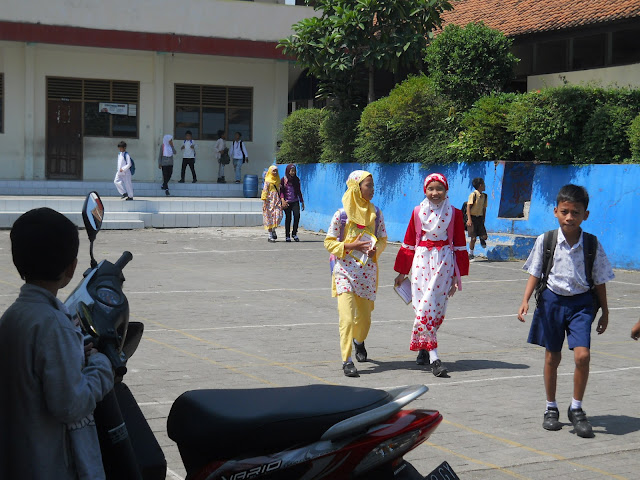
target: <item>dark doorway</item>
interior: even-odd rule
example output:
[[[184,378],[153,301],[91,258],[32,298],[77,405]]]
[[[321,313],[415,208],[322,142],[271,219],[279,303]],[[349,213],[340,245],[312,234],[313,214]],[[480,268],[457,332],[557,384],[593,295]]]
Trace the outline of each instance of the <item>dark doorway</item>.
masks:
[[[82,130],[81,103],[76,101],[48,100],[47,125],[46,170],[47,179],[69,179],[78,180],[82,179]]]

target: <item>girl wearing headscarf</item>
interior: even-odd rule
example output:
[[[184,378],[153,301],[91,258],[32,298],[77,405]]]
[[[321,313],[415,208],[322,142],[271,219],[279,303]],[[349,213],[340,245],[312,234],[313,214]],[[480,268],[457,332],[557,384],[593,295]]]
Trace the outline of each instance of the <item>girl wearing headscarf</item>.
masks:
[[[269,231],[268,242],[275,242],[277,238],[275,230],[277,226],[281,223],[283,215],[282,205],[280,197],[280,189],[281,183],[278,171],[277,166],[273,165],[269,167],[265,179],[261,198],[263,201],[263,220],[264,228]]]
[[[335,264],[332,271],[332,296],[337,297],[339,321],[340,342],[344,375],[351,377],[359,376],[351,356],[353,346],[356,351],[356,360],[363,362],[367,360],[367,353],[364,342],[369,331],[378,282],[378,258],[387,245],[387,235],[382,212],[371,203],[374,193],[374,182],[371,173],[358,169],[350,174],[347,181],[347,189],[342,199],[343,209],[338,210],[333,217],[324,242],[325,247],[335,258]],[[367,261],[363,266],[351,253],[357,251],[367,255]],[[376,244],[362,239],[363,233],[377,238]]]
[[[295,165],[289,163],[286,167],[282,183],[280,194],[285,215],[285,227],[286,241],[291,242],[290,232],[295,242],[299,241],[297,234],[300,216],[300,206],[304,212],[304,201],[300,186],[300,182]],[[293,229],[290,230],[292,213],[293,215]]]
[[[170,195],[168,184],[172,175],[173,169],[173,156],[176,152],[176,151],[173,145],[173,139],[172,135],[168,134],[163,136],[163,142],[160,151],[158,162],[159,167],[162,171],[163,181],[161,189],[165,190],[166,196]]]
[[[437,332],[444,319],[448,300],[456,291],[462,289],[461,276],[468,275],[469,263],[462,212],[451,205],[448,196],[448,182],[444,175],[435,173],[426,177],[424,184],[425,199],[416,207],[412,213],[402,246],[397,255],[394,270],[399,273],[394,282],[396,286],[400,285],[411,271],[410,279],[411,283],[412,301],[415,316],[410,345],[410,351],[419,351],[416,362],[419,366],[426,364],[428,357],[433,375],[440,377],[448,373],[438,356]]]

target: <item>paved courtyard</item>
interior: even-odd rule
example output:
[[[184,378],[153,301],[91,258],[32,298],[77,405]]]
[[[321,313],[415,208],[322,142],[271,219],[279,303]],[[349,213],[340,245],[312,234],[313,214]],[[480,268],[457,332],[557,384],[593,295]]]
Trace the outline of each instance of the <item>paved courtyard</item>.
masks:
[[[207,228],[100,232],[95,245],[96,258],[115,261],[124,249],[132,251],[134,259],[125,270],[125,289],[131,305],[131,319],[145,322],[146,334],[135,356],[130,360],[127,381],[160,441],[168,462],[168,480],[185,478],[177,447],[166,435],[166,419],[173,401],[186,389],[272,387],[317,383],[354,385],[378,388],[424,383],[430,390],[410,406],[438,409],[445,419],[429,441],[406,456],[424,474],[446,459],[462,479],[638,479],[640,472],[640,345],[629,338],[630,328],[640,315],[640,273],[616,270],[616,280],[609,284],[610,326],[605,335],[593,337],[591,373],[584,405],[594,427],[595,439],[577,438],[565,416],[572,392],[572,355],[567,349],[559,373],[558,398],[564,427],[558,432],[545,432],[541,426],[545,398],[542,375],[543,349],[526,344],[529,323],[523,325],[515,318],[527,277],[521,270],[522,262],[498,263],[475,261],[461,291],[449,303],[448,316],[439,333],[439,352],[450,373],[448,378],[437,378],[415,363],[415,356],[408,348],[413,313],[391,289],[397,245],[389,245],[380,262],[380,287],[367,347],[371,361],[358,366],[361,376],[355,379],[343,377],[339,355],[336,303],[331,297],[328,258],[321,236],[302,231],[300,243],[268,243],[261,228]],[[9,231],[0,231],[0,307],[3,311],[13,300],[21,284],[10,257]],[[77,280],[88,263],[88,241],[81,231],[81,249]],[[59,295],[65,298],[71,286]]]

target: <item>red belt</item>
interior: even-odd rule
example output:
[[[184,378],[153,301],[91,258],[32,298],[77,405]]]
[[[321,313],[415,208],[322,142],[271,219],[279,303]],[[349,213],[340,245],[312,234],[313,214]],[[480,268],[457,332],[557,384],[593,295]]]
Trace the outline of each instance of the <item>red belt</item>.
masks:
[[[419,242],[418,246],[423,247],[428,247],[426,248],[430,250],[430,249],[435,248],[438,250],[447,245],[449,245],[449,241],[447,240],[437,241],[425,240]]]

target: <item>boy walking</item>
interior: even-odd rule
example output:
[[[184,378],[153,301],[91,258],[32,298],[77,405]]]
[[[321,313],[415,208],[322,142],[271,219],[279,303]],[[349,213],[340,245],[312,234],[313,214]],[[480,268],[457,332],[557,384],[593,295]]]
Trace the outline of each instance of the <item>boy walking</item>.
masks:
[[[87,350],[88,358],[84,367],[83,335],[75,325],[63,304],[56,298],[58,291],[71,281],[76,267],[79,242],[77,227],[63,215],[48,208],[38,208],[24,214],[16,220],[10,233],[13,261],[24,283],[17,298],[0,319],[0,361],[5,367],[0,372],[0,479],[26,478],[44,480],[104,479],[104,474],[97,435],[92,417],[96,405],[113,387],[113,376],[110,361],[94,349]]]
[[[122,199],[133,200],[133,192],[131,168],[132,164],[131,158],[126,149],[127,145],[125,141],[118,142],[118,148],[119,152],[117,160],[117,171],[115,176],[114,183]]]
[[[486,248],[487,233],[485,226],[485,220],[487,204],[487,196],[484,192],[485,186],[483,178],[478,177],[472,180],[472,184],[475,190],[469,196],[467,203],[467,228],[469,239],[469,258],[474,260],[474,249],[476,238],[480,238],[481,247]]]
[[[192,138],[192,133],[189,129],[185,133],[185,139],[181,148],[183,152],[183,158],[181,170],[181,178],[178,183],[185,183],[185,179],[186,167],[189,166],[192,174],[192,183],[197,183],[197,177],[195,171],[196,145]]]
[[[582,402],[589,374],[591,326],[598,310],[594,302],[594,292],[602,311],[596,330],[599,335],[607,329],[609,314],[605,284],[615,277],[602,246],[595,237],[584,232],[579,225],[589,217],[588,205],[589,199],[586,188],[570,184],[562,187],[557,196],[557,205],[553,210],[559,224],[555,246],[548,239],[553,237],[551,232],[539,236],[523,268],[530,273],[518,315],[519,321],[524,322],[529,300],[536,287],[541,287],[537,296],[538,304],[533,316],[528,342],[545,347],[544,379],[547,401],[542,427],[547,430],[560,430],[559,411],[556,399],[557,370],[561,360],[561,352],[566,332],[569,349],[573,350],[575,363],[573,397],[568,410],[568,417],[578,436],[586,438],[593,437],[592,428],[582,407]]]

